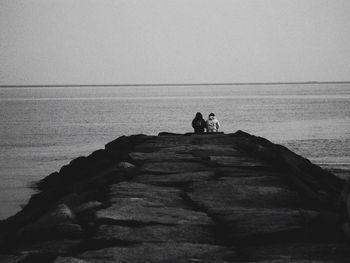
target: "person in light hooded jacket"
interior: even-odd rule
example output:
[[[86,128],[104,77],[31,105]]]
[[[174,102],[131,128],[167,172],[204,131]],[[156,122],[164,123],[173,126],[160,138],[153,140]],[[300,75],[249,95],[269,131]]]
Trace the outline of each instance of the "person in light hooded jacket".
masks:
[[[220,127],[219,121],[217,119],[214,113],[210,113],[207,122],[206,120],[207,132],[211,133],[214,132],[218,132],[218,131]]]

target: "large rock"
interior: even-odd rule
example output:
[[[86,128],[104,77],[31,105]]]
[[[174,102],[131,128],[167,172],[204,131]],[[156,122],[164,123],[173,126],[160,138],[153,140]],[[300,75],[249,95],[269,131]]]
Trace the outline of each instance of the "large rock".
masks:
[[[64,204],[59,204],[56,209],[46,214],[33,223],[26,225],[17,232],[17,236],[19,239],[38,238],[79,238],[83,233],[81,226],[75,223],[75,217],[73,213],[69,207]]]
[[[228,176],[230,177],[221,176],[218,180],[218,181],[222,182],[226,182],[231,185],[235,185],[254,186],[260,186],[277,187],[286,189],[288,191],[292,191],[285,183],[285,181],[280,177],[268,173],[264,174],[260,174],[259,176],[235,177]]]
[[[107,152],[129,152],[131,151],[133,147],[132,143],[129,138],[125,136],[121,136],[105,145],[105,148]]]
[[[276,207],[287,208],[294,208],[299,207],[300,203],[299,195],[295,192],[279,186],[267,186],[266,183],[260,185],[258,179],[255,183],[254,180],[246,181],[255,184],[247,185],[237,183],[240,179],[230,178],[225,179],[227,180],[203,182],[196,182],[193,184],[192,191],[188,193],[189,198],[196,204],[204,209],[240,206],[251,207],[259,207],[272,208]]]
[[[102,222],[109,222],[113,223],[124,222],[137,222],[140,224],[148,224],[152,223],[163,224],[193,224],[204,225],[213,224],[210,218],[204,213],[199,211],[195,211],[185,203],[182,197],[183,191],[175,188],[154,186],[143,184],[127,182],[111,185],[109,197],[113,205],[97,212],[97,219]]]
[[[255,243],[278,240],[295,240],[296,238],[303,239],[307,231],[305,227],[305,223],[303,218],[298,210],[284,209],[280,208],[276,209],[256,208],[234,207],[229,208],[211,209],[209,212],[211,216],[216,222],[220,224],[225,231],[226,238],[231,242],[237,244],[241,242]]]
[[[56,209],[40,218],[37,223],[40,224],[46,225],[50,225],[57,224],[65,222],[73,222],[75,219],[75,217],[73,213],[70,208],[66,205],[65,204],[61,204],[57,206]]]
[[[120,205],[127,203],[143,202],[155,205],[167,207],[185,207],[182,196],[183,192],[184,191],[177,188],[167,187],[152,186],[144,184],[132,182],[120,182],[122,183],[112,185],[110,186],[109,197],[110,200],[113,204]]]
[[[303,194],[306,202],[307,202],[312,206],[318,206],[330,210],[339,211],[343,209],[343,205],[341,201],[340,193],[343,187],[344,181],[338,178],[329,172],[312,163],[308,160],[294,153],[285,147],[283,146],[274,144],[266,139],[254,136],[241,131],[239,131],[230,136],[237,137],[237,146],[243,151],[252,156],[263,159],[279,169],[284,170],[289,178],[289,180],[299,192]]]
[[[213,225],[212,220],[203,212],[173,207],[167,207],[142,200],[134,199],[130,198],[127,202],[120,204],[112,205],[111,207],[98,211],[97,215],[97,219],[102,223],[121,224],[119,223],[157,224],[174,224],[172,225],[180,224],[203,225]]]
[[[74,212],[77,214],[83,213],[100,208],[103,204],[101,202],[95,201],[88,201],[74,208]]]
[[[134,167],[136,166],[128,162],[119,162],[116,167],[122,170],[127,170],[136,168]]]

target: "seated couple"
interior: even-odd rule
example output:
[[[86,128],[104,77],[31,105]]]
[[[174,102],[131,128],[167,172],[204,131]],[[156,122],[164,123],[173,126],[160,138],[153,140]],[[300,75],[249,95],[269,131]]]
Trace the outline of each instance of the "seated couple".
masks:
[[[199,112],[198,111],[195,117],[192,122],[192,126],[194,129],[194,133],[198,134],[203,133],[204,133],[205,130],[205,128],[208,133],[218,132],[220,126],[218,121],[214,113],[210,113],[207,121],[204,120],[202,114]]]

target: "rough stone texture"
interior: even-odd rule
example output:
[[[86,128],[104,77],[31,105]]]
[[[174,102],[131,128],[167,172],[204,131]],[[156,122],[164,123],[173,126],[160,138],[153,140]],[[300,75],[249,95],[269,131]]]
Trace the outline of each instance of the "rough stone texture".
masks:
[[[196,157],[189,153],[185,154],[181,154],[172,152],[156,152],[146,153],[138,152],[134,152],[129,154],[132,160],[136,163],[140,163],[148,161],[149,162],[155,162],[176,161],[182,161],[195,162],[199,162],[201,159],[198,157]]]
[[[120,137],[86,157],[79,157],[41,181],[37,186],[40,192],[32,197],[28,205],[14,217],[0,223],[0,234],[1,260],[8,262],[19,260],[25,262],[231,262],[348,262],[350,251],[346,238],[350,236],[350,223],[348,211],[350,186],[342,192],[344,182],[282,146],[276,145],[264,139],[240,131],[234,134],[207,134],[199,135],[162,133],[158,136],[137,135]]]
[[[280,178],[284,178],[284,175],[279,172],[268,171],[259,169],[255,169],[251,167],[250,168],[244,167],[246,168],[240,167],[216,167],[215,170],[217,174],[223,177],[240,177],[238,178],[247,177],[270,176],[278,177]]]
[[[69,257],[59,257],[55,259],[54,263],[86,263],[86,261],[85,260],[77,259],[79,258]]]
[[[51,225],[30,224],[22,228],[18,233],[18,239],[29,239],[32,237],[45,239],[52,238],[80,238],[83,234],[82,227],[78,224],[77,224],[67,222]]]
[[[232,156],[209,156],[211,163],[221,167],[251,167],[263,169],[268,169],[269,167],[267,164],[253,159],[253,158],[242,157]]]
[[[157,224],[153,225],[130,226],[110,225],[102,225],[90,241],[96,244],[103,243],[113,244],[114,243],[123,243],[127,244],[130,243],[153,242],[179,242],[192,243],[215,244],[214,230],[213,226],[205,226],[181,224],[177,225],[162,225]]]
[[[230,258],[234,258],[234,250],[226,247],[213,245],[204,244],[178,243],[167,242],[163,243],[146,243],[139,245],[127,247],[114,247],[93,251],[88,251],[78,256],[78,258],[84,259],[88,262],[95,262],[97,263],[102,262],[106,263],[111,262],[147,262],[151,263],[156,262],[162,263],[163,262],[220,262],[228,262]]]
[[[80,240],[64,239],[58,239],[54,240],[44,240],[31,242],[22,244],[17,248],[14,251],[18,253],[25,251],[25,253],[29,253],[33,254],[37,253],[46,254],[58,254],[62,255],[67,254],[74,250],[80,244]]]
[[[254,186],[254,185],[265,186],[284,188],[285,189],[291,191],[290,187],[288,187],[282,179],[281,181],[281,177],[271,175],[271,174],[267,173],[266,174],[262,174],[257,176],[251,176],[239,177],[222,176],[217,180],[220,182],[226,182],[229,184],[237,185]]]
[[[183,191],[177,188],[167,187],[160,187],[152,186],[144,184],[131,182],[120,182],[122,183],[111,185],[110,187],[109,194],[109,198],[112,203],[117,204],[127,203],[129,202],[134,203],[139,202],[152,203],[155,207],[157,203],[160,207],[176,207],[184,205],[183,199],[181,196],[183,193]]]
[[[0,262],[3,263],[14,263],[24,261],[26,257],[22,255],[18,255],[4,254],[0,254]]]
[[[123,170],[134,169],[135,167],[136,166],[128,162],[119,162],[117,165],[117,167]]]
[[[96,209],[102,206],[102,203],[97,201],[90,201],[82,204],[75,208],[74,207],[74,212],[77,213],[77,214],[86,212],[91,210]]]
[[[97,214],[97,219],[102,222],[109,222],[113,223],[127,222],[131,221],[146,224],[182,224],[205,225],[212,225],[213,223],[211,219],[203,212],[172,207],[163,207],[158,204],[137,200],[129,200],[131,201],[121,204],[114,205],[106,209],[100,210]]]
[[[27,239],[34,235],[34,236],[44,238],[51,237],[57,237],[76,238],[82,236],[82,229],[80,225],[75,223],[75,217],[72,211],[64,204],[60,204],[55,210],[45,215],[34,222],[25,226],[18,231],[17,235],[22,239]]]
[[[131,221],[146,224],[154,223],[163,224],[192,224],[205,225],[212,224],[211,219],[204,213],[200,211],[195,211],[188,208],[181,196],[182,192],[181,190],[175,188],[151,186],[143,184],[127,182],[123,182],[123,183],[112,185],[110,191],[110,199],[113,205],[105,209],[98,211],[97,216],[97,220],[104,222],[120,222]]]
[[[291,184],[298,189],[305,199],[311,206],[317,206],[326,209],[338,211],[343,209],[343,203],[339,197],[340,192],[344,185],[344,181],[330,173],[313,164],[308,160],[292,152],[283,146],[274,144],[264,138],[253,136],[241,131],[239,131],[232,135],[237,138],[237,146],[240,150],[274,165],[285,171]]]
[[[217,156],[235,156],[240,157],[238,156],[243,156],[245,155],[235,149],[228,147],[227,148],[221,145],[222,146],[217,147],[217,149],[211,145],[211,147],[198,147],[191,150],[190,151],[194,156],[203,158],[207,158]]]
[[[157,140],[152,141],[150,140],[145,143],[136,146],[134,150],[136,151],[134,152],[153,152],[166,148],[170,148],[182,145],[183,144],[180,140],[174,139],[176,140],[166,140],[160,141],[160,137],[158,137]],[[186,138],[187,140],[191,138]]]
[[[241,246],[237,248],[241,257],[250,262],[335,262],[344,263],[349,262],[350,254],[349,245],[348,243],[316,242],[311,243],[309,242],[296,242],[292,243],[288,242],[281,242],[279,243],[266,244],[247,246]]]
[[[200,182],[195,182],[193,185],[192,191],[188,193],[189,198],[199,206],[205,209],[228,207],[234,206],[255,208],[263,207],[267,208],[278,207],[297,207],[300,202],[299,196],[296,192],[288,190],[284,187],[274,186],[267,186],[266,183],[262,184],[259,184],[257,179],[257,184],[253,185],[237,183],[237,180],[228,177],[228,180]]]
[[[198,155],[195,153],[203,154],[205,156],[225,156],[227,155],[223,153],[228,153],[227,156],[234,155],[242,155],[240,152],[229,145],[224,145],[206,144],[202,144],[196,143],[198,144],[188,144],[180,145],[172,147],[167,147],[158,149],[158,152],[181,153],[183,154],[190,153],[195,156]],[[199,156],[197,157],[201,157],[203,156]]]
[[[152,162],[150,163],[146,163],[141,166],[141,171],[145,173],[164,174],[181,173],[188,172],[203,171],[208,170],[207,166],[201,163],[185,162]]]
[[[180,173],[172,174],[140,174],[134,177],[133,181],[135,181],[141,183],[154,185],[165,186],[173,186],[184,185],[192,183],[196,181],[202,181],[209,180],[215,177],[215,172],[213,171],[199,171],[197,172]]]
[[[227,231],[227,238],[234,243],[245,241],[251,243],[262,242],[262,240],[280,240],[282,241],[290,239],[294,240],[298,234],[301,239],[307,231],[304,221],[298,210],[282,209],[251,208],[233,207],[228,208],[212,209],[209,212],[215,221],[223,225]]]

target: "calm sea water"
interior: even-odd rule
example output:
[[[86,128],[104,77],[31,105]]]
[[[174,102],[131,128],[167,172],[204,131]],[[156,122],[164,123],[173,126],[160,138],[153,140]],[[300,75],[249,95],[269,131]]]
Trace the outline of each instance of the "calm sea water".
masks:
[[[76,157],[89,154],[96,149],[103,148],[106,143],[120,136],[142,133],[151,135],[163,131],[167,131],[183,133],[191,131],[190,122],[198,110],[206,117],[211,111],[216,114],[224,132],[231,133],[240,129],[284,145],[325,168],[333,170],[338,176],[345,177],[350,175],[350,84],[321,84],[317,85],[208,86],[184,87],[132,87],[30,88],[0,88],[0,114],[1,118],[0,139],[0,219],[10,216],[19,210],[21,205],[25,203],[33,192],[28,186],[33,182],[41,179]]]

